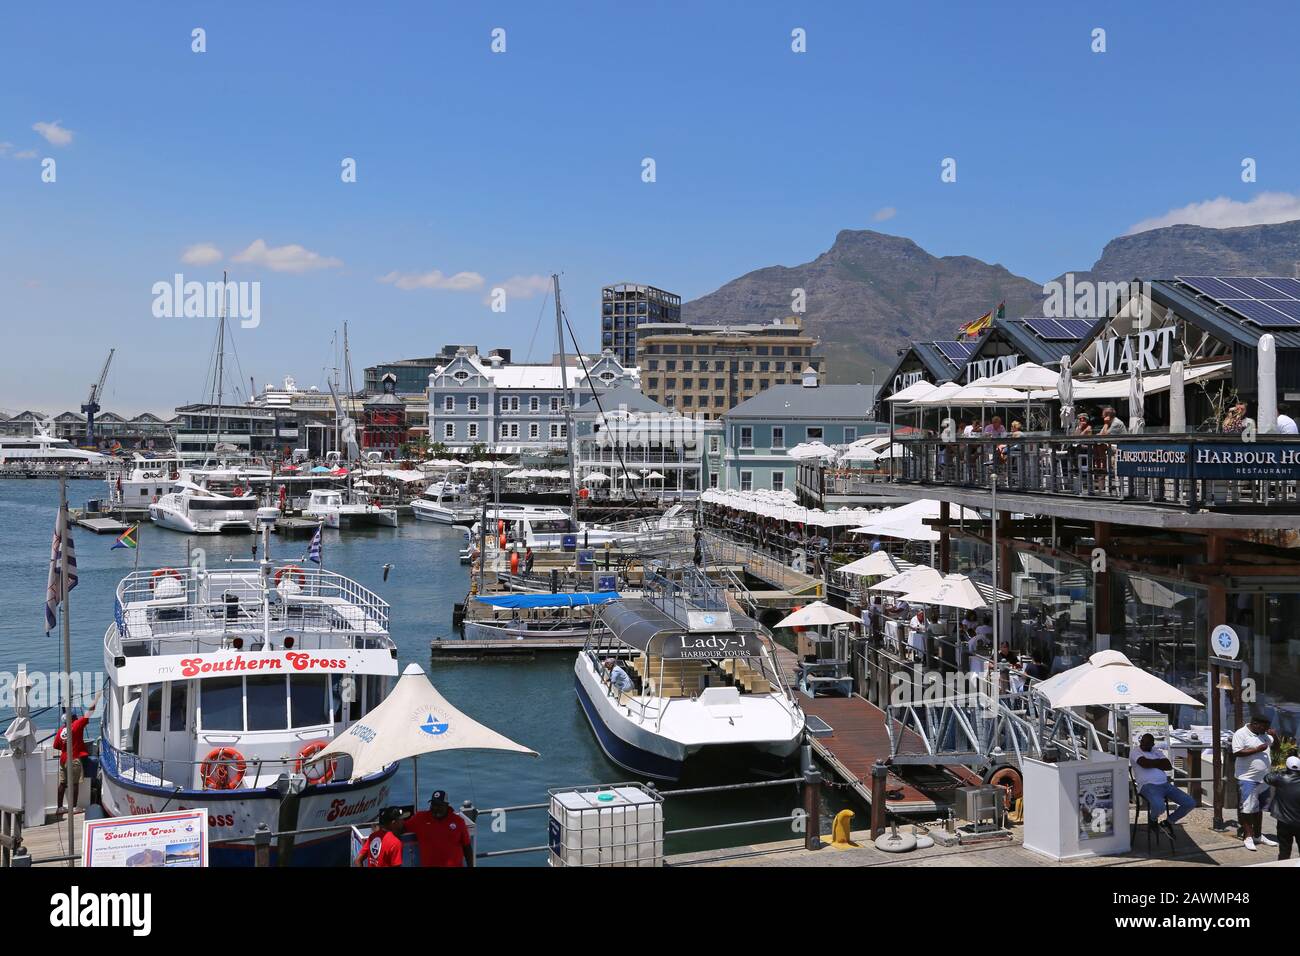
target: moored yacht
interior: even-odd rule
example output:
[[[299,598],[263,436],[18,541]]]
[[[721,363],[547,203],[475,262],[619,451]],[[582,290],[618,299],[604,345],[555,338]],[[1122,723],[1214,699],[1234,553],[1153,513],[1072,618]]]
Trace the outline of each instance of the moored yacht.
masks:
[[[349,824],[362,824],[388,803],[396,764],[351,782],[350,758],[312,762],[311,757],[385,698],[397,673],[397,654],[388,632],[388,604],[349,578],[323,570],[275,564],[265,558],[260,563],[218,570],[162,568],[130,574],[117,586],[116,618],[105,634],[104,661],[108,682],[100,758],[103,809],[111,816],[143,814],[178,808],[207,807],[212,865],[252,865],[254,831],[263,824],[272,831],[332,828],[272,845],[294,865],[346,864]]]
[[[678,780],[685,769],[727,756],[759,764],[781,763],[796,751],[804,731],[804,715],[780,675],[770,640],[757,623],[728,609],[723,592],[693,567],[687,567],[675,581],[661,573],[648,574],[644,596],[601,605],[595,619],[602,626],[594,632],[575,662],[576,693],[603,751],[616,763],[643,778]],[[636,684],[624,692],[611,685],[605,661],[612,657]]]
[[[179,456],[150,457],[137,453],[107,477],[108,500],[112,507],[143,507],[167,494],[173,483],[181,479],[185,463]]]
[[[303,517],[319,519],[328,527],[337,528],[347,525],[373,525],[398,527],[397,509],[384,507],[376,501],[356,500],[340,489],[312,489],[308,501],[302,512]]]
[[[217,534],[227,532],[251,532],[255,530],[259,507],[258,499],[251,494],[222,495],[186,479],[173,484],[171,491],[149,504],[149,513],[151,521],[161,527],[190,534]]]
[[[447,481],[440,481],[430,485],[422,495],[411,501],[412,512],[416,519],[450,525],[455,524],[470,525],[479,517],[479,509],[475,507],[464,484]]]
[[[68,440],[51,435],[48,428],[39,428],[33,436],[9,435],[0,435],[0,465],[49,466],[87,466],[106,465],[111,461],[110,457],[99,452],[84,450],[73,446]]]

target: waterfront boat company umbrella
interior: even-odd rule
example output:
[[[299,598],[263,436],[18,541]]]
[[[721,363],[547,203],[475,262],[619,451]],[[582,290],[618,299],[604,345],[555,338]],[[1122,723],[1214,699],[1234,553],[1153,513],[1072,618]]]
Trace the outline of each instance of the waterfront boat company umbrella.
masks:
[[[1144,429],[1145,422],[1144,411],[1145,392],[1142,377],[1135,363],[1130,370],[1129,391],[1129,433],[1140,434]]]
[[[1174,361],[1170,367],[1169,414],[1169,433],[1174,434],[1182,434],[1186,432],[1186,410],[1184,384],[1184,365],[1182,361]]]
[[[860,619],[847,612],[821,601],[817,601],[803,607],[778,622],[775,626],[779,628],[790,627],[803,627],[842,624],[860,624]]]
[[[1122,652],[1108,650],[1095,653],[1083,664],[1058,674],[1036,685],[1035,690],[1045,696],[1052,707],[1057,709],[1081,706],[1103,706],[1119,704],[1180,704],[1197,707],[1203,706],[1200,702],[1170,684],[1135,665]]]
[[[869,586],[867,590],[897,593],[905,593],[919,588],[923,583],[930,582],[937,583],[942,580],[942,575],[935,569],[926,565],[918,565],[877,584]]]
[[[453,750],[495,750],[539,756],[536,752],[479,723],[453,707],[433,686],[417,663],[407,665],[392,691],[380,704],[327,744],[310,762],[347,755],[352,758],[351,782],[377,772],[398,761],[423,754]]]
[[[904,593],[903,600],[912,603],[926,604],[963,609],[985,608],[987,604],[973,581],[965,575],[957,574],[950,574],[936,580],[932,579],[920,581],[915,589]]]
[[[1060,372],[1057,384],[1058,395],[1061,405],[1061,424],[1063,430],[1069,431],[1074,420],[1074,406],[1072,372],[1070,358],[1067,354],[1061,358],[1060,367]]]

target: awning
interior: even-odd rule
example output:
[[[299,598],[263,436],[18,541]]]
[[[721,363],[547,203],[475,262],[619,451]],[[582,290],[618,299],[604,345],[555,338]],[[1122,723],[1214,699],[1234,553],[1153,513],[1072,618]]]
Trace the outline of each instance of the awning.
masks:
[[[620,599],[621,595],[614,591],[600,591],[596,592],[548,593],[516,593],[492,596],[476,596],[475,601],[498,608],[517,609],[574,607],[606,604]]]
[[[754,624],[750,619],[735,612],[717,612],[721,615],[729,613],[734,630],[689,630],[645,599],[637,598],[601,606],[597,616],[618,641],[646,654],[671,659],[718,659],[760,656],[763,639],[756,629],[746,626]]]
[[[1106,379],[1073,378],[1073,397],[1076,404],[1080,401],[1106,399],[1129,400],[1130,378],[1126,376]],[[1183,379],[1185,386],[1201,381],[1230,374],[1231,362],[1225,361],[1185,367]],[[1143,388],[1147,396],[1169,390],[1171,377],[1168,371],[1156,373],[1148,373],[1142,376]],[[1036,392],[1031,396],[1036,399],[1055,399],[1059,397],[1054,390],[1050,392]]]

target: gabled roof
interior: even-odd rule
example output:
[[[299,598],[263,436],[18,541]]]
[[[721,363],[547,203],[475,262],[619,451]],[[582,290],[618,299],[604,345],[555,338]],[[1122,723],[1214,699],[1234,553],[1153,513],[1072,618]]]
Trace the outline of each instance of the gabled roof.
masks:
[[[743,418],[795,420],[842,419],[867,420],[872,403],[871,386],[856,384],[841,384],[806,387],[800,384],[786,384],[774,386],[739,404],[724,415],[724,419]]]
[[[667,414],[672,413],[670,409],[645,395],[630,385],[624,384],[602,393],[598,406],[596,399],[586,392],[586,401],[581,401],[576,410],[577,414],[588,412],[598,414],[602,408],[607,413],[623,408],[633,412],[658,413]]]
[[[1062,357],[1073,355],[1082,340],[1046,340],[1038,336],[1027,323],[1035,317],[1024,317],[1012,319],[995,319],[993,325],[993,333],[999,333],[1030,361],[1046,366],[1058,367]],[[978,353],[971,358],[980,357]]]

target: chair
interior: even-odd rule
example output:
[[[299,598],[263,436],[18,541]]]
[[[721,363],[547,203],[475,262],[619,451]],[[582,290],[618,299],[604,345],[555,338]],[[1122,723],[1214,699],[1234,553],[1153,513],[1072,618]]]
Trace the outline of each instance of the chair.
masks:
[[[1131,823],[1130,841],[1131,845],[1135,838],[1143,806],[1147,811],[1146,831],[1148,852],[1150,852],[1152,837],[1154,833],[1157,845],[1162,838],[1168,838],[1170,842],[1170,852],[1172,856],[1176,849],[1176,839],[1172,829],[1166,830],[1153,821],[1151,804],[1138,788],[1130,767],[1129,779],[1131,800],[1134,810],[1133,819]],[[1166,800],[1162,815],[1168,817],[1168,804]]]

